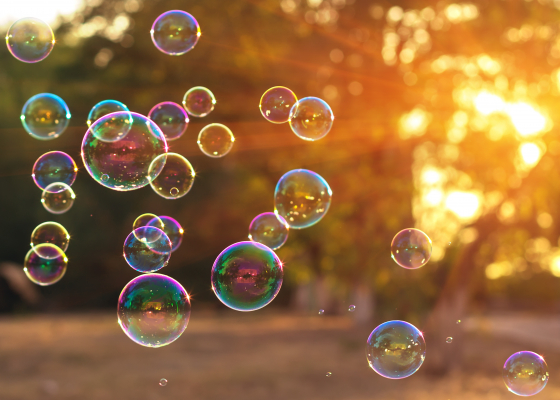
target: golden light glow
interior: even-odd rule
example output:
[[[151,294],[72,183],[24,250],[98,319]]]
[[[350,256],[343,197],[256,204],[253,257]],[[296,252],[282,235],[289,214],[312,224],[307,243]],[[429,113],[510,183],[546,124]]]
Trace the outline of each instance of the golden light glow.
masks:
[[[440,172],[434,169],[430,168],[425,170],[422,175],[422,182],[429,185],[433,185],[439,182],[441,182],[440,181],[442,177]]]
[[[519,102],[517,103],[509,104],[505,107],[505,111],[518,133],[522,136],[529,136],[534,135],[544,130],[546,126],[546,119],[544,116],[528,103]]]
[[[420,136],[424,134],[430,122],[431,118],[431,114],[420,108],[416,108],[407,113],[402,115],[399,122],[399,135],[402,139],[406,139],[413,136]]]
[[[463,219],[470,219],[476,215],[480,208],[480,202],[479,197],[475,194],[471,192],[466,192],[456,191],[450,193],[447,197],[445,204],[446,208],[450,210],[460,218]]]
[[[425,201],[431,206],[435,206],[440,205],[443,199],[443,193],[441,190],[437,189],[431,189],[424,197]]]
[[[490,114],[503,111],[505,104],[504,100],[499,96],[486,91],[481,91],[474,99],[474,105],[477,111],[484,115],[490,115]]]
[[[528,166],[533,166],[537,164],[540,159],[542,155],[539,146],[534,143],[522,143],[519,148],[519,152],[524,163]]]
[[[496,262],[488,265],[485,270],[485,274],[488,279],[494,280],[502,277],[511,275],[513,272],[513,265],[508,261],[504,261],[500,262]]]
[[[552,258],[550,264],[550,271],[552,274],[553,275],[557,277],[560,277],[560,254],[558,254]]]

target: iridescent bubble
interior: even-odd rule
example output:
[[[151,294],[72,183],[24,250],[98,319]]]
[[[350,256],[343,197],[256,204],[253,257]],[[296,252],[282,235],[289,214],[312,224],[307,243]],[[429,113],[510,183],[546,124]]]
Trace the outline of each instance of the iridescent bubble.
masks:
[[[114,100],[105,100],[98,103],[89,111],[87,123],[89,127],[96,121],[102,117],[109,114],[116,112],[128,112],[130,111],[126,105],[121,102]]]
[[[334,116],[330,107],[325,101],[315,97],[307,97],[300,100],[294,105],[290,111],[289,121],[292,131],[299,137],[305,140],[312,141],[318,140],[326,136],[331,129],[334,121]]]
[[[356,308],[356,306],[354,305],[350,305],[348,309],[349,312],[354,312]]]
[[[447,337],[446,339],[446,343],[452,343],[453,339],[452,337]]]
[[[177,199],[186,195],[191,189],[193,185],[195,176],[195,172],[189,161],[181,155],[176,153],[167,153],[161,155],[155,159],[153,165],[158,166],[164,162],[164,167],[155,178],[150,183],[153,190],[162,197],[168,199]],[[166,160],[160,160],[160,158],[166,158]],[[149,174],[152,175],[152,170]]]
[[[206,126],[200,131],[197,142],[202,152],[209,157],[218,158],[222,157],[229,153],[234,144],[235,139],[230,129],[224,125],[215,123]]]
[[[289,226],[283,217],[271,212],[270,212],[260,214],[253,219],[249,227],[249,239],[253,241],[258,242],[267,246],[273,250],[280,248],[288,239]]]
[[[51,183],[61,182],[71,186],[75,181],[78,169],[73,159],[66,153],[58,151],[51,151],[39,157],[33,166],[32,177],[36,185],[41,189],[45,190]]]
[[[211,112],[212,112],[216,103],[216,100],[212,92],[208,89],[204,87],[194,87],[188,90],[184,95],[182,103],[185,109],[189,115],[196,117],[203,117],[207,116]]]
[[[325,311],[322,309],[320,309],[318,313],[320,315],[324,315]]]
[[[166,386],[168,382],[167,379],[163,378],[161,379],[160,380],[159,385],[163,387],[164,386]]]
[[[36,246],[27,253],[24,262],[24,272],[31,281],[39,285],[44,286],[52,285],[60,280],[65,274],[68,260],[64,252],[58,246],[48,243],[43,243]],[[44,257],[40,256],[39,254],[44,255]]]
[[[416,269],[425,265],[430,260],[432,249],[432,243],[430,238],[423,232],[417,229],[409,228],[410,229],[405,229],[396,234],[391,244],[391,256],[396,263],[400,266],[407,269]]]
[[[262,95],[259,106],[261,113],[266,120],[278,124],[288,122],[290,118],[290,111],[297,102],[297,98],[291,90],[285,87],[277,86],[269,89]]]
[[[64,252],[67,250],[69,244],[70,236],[67,230],[61,224],[51,221],[49,222],[45,222],[37,226],[33,231],[31,235],[31,246],[40,257],[47,258],[53,254],[49,251],[42,253],[37,249],[39,245],[47,243],[55,245]]]
[[[326,375],[326,377],[331,377],[332,376],[332,372],[327,372]]]
[[[184,231],[179,222],[172,218],[167,216],[160,216],[151,220],[147,225],[157,227],[160,222],[163,226],[161,229],[168,237],[170,239],[172,246],[172,252],[178,249],[179,246],[181,245]]]
[[[212,288],[220,301],[227,306],[237,311],[253,311],[265,307],[275,298],[281,287],[283,279],[283,266],[281,261],[271,249],[259,243],[246,241],[233,244],[223,250],[214,262],[211,273]]]
[[[165,233],[161,230],[157,228],[149,226],[145,226],[136,229],[128,235],[124,243],[123,251],[123,255],[128,264],[137,271],[145,273],[155,272],[167,265],[169,259],[171,255],[172,246],[171,242]]]
[[[149,112],[148,116],[162,131],[167,141],[175,140],[181,137],[187,129],[189,123],[189,119],[187,114],[183,107],[173,102],[162,102],[153,107]]]
[[[408,377],[416,372],[424,362],[426,350],[425,340],[421,332],[414,326],[408,322],[395,320],[383,323],[373,330],[368,339],[366,349],[366,354],[370,367],[381,376],[392,379],[400,379]]]
[[[119,297],[117,313],[120,326],[129,338],[140,345],[148,347],[161,347],[169,344],[179,338],[186,328],[189,321],[191,308],[189,296],[179,282],[167,276],[159,274],[139,275],[125,286]]]
[[[102,185],[111,189],[119,191],[126,191],[138,189],[145,186],[159,174],[165,165],[165,157],[159,159],[160,163],[154,163],[155,158],[168,152],[166,140],[160,129],[149,118],[133,112],[111,113],[101,118],[93,124],[84,136],[81,155],[85,166],[92,178]],[[110,142],[98,139],[92,132],[96,127],[104,124],[107,120],[117,117],[126,118],[129,113],[132,118],[132,123],[126,136],[122,139]]]
[[[46,187],[41,198],[41,202],[47,211],[54,214],[61,214],[67,212],[72,206],[76,197],[71,187],[61,182],[55,182]]]
[[[152,226],[161,230],[165,229],[162,221],[157,215],[149,213],[145,213],[136,218],[133,224],[133,231],[141,227],[148,226]]]
[[[47,57],[53,49],[55,42],[55,38],[52,30],[48,24],[39,19],[27,17],[14,22],[8,30],[6,37],[6,43],[9,51],[15,58],[23,62],[30,63],[35,63],[41,61]]]
[[[150,31],[153,42],[157,49],[166,54],[175,56],[182,55],[193,49],[198,41],[201,34],[200,27],[195,18],[190,14],[184,11],[177,10],[173,10],[161,14],[154,22]]]
[[[42,93],[32,97],[25,103],[20,117],[24,129],[33,137],[40,140],[51,140],[60,136],[68,126],[71,115],[68,107],[62,98],[56,95],[47,93]]]
[[[291,228],[297,229],[301,229],[309,227],[320,221],[326,214],[330,206],[332,198],[332,192],[327,182],[319,175],[312,171],[303,169],[299,169],[290,171],[282,176],[278,182],[275,191],[275,211],[285,219]]]
[[[542,391],[548,382],[549,376],[548,367],[543,357],[533,352],[527,351],[522,351],[512,354],[506,361],[503,367],[503,376],[504,382],[509,391],[520,396],[532,396]]]

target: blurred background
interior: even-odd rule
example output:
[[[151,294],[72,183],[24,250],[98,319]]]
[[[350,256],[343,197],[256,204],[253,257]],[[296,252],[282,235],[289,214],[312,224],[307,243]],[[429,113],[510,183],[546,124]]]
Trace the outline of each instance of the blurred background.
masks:
[[[511,398],[501,380],[502,363],[515,351],[530,350],[543,355],[549,364],[551,380],[539,398],[557,398],[560,391],[560,217],[560,139],[557,134],[560,82],[560,0],[431,1],[372,0],[3,0],[0,6],[0,26],[5,30],[18,18],[34,15],[52,24],[57,42],[51,55],[39,64],[23,64],[0,46],[0,313],[0,398],[5,399],[161,399],[191,396],[203,399],[228,398],[436,399]],[[193,86],[206,86],[216,95],[217,107],[207,118],[193,119],[181,140],[170,142],[170,150],[186,156],[198,173],[190,194],[176,201],[164,200],[148,188],[130,192],[112,192],[93,181],[81,163],[80,146],[90,108],[101,100],[116,99],[143,115],[162,100],[180,103],[185,92]],[[246,314],[224,308],[210,289],[210,268],[217,255],[230,244],[247,239],[248,225],[257,214],[273,210],[274,185],[287,170],[309,168],[325,178],[333,190],[333,204],[321,223],[301,231],[291,230],[287,244],[277,252],[285,264],[285,280],[279,296],[266,309]],[[192,296],[193,311],[189,328],[175,344],[158,350],[141,348],[123,335],[114,315],[119,292],[137,273],[124,262],[121,249],[136,217],[147,212],[175,217],[185,229],[183,243],[163,272],[178,280]],[[406,320],[425,332],[427,360],[418,373],[402,382],[383,379],[366,366],[365,339],[377,324],[392,319]],[[329,102],[336,117],[332,132],[319,142],[305,142],[295,136],[287,125],[270,124],[259,114],[259,99],[266,89],[277,85],[290,87],[298,97],[317,96]],[[21,267],[34,227],[50,219],[63,224],[71,234],[68,272],[58,284],[42,288],[22,279]],[[54,149],[72,155],[80,169],[73,188],[78,198],[67,214],[51,215],[40,204],[41,193],[29,175],[37,157]],[[42,143],[25,133],[18,116],[27,98],[46,91],[64,98],[72,113],[71,125],[60,138]],[[174,8],[188,11],[199,21],[203,35],[194,50],[181,57],[166,56],[155,48],[148,33],[157,15]],[[404,270],[390,259],[390,244],[395,233],[411,226],[425,231],[433,241],[432,260],[420,270]],[[231,153],[220,160],[202,155],[195,140],[201,128],[212,121],[228,125],[237,139]],[[166,387],[157,386],[161,377],[170,380]]]

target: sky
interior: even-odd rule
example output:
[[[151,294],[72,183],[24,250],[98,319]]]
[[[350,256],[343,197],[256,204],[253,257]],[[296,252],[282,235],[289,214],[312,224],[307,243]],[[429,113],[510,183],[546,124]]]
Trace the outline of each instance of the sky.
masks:
[[[71,14],[83,4],[83,0],[0,0],[0,10],[0,27],[7,27],[16,20],[26,17],[35,17],[41,19],[50,24],[54,23],[58,15],[64,15]],[[51,27],[56,28],[56,26]]]

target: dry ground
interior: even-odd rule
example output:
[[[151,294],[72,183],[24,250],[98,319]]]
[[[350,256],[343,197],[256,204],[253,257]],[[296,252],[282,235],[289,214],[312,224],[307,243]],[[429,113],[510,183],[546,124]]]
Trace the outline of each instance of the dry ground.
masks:
[[[461,372],[454,372],[442,378],[436,378],[421,370],[408,379],[394,381],[382,378],[368,368],[363,347],[372,327],[355,327],[349,318],[323,316],[307,317],[261,312],[244,314],[231,311],[220,314],[193,312],[188,329],[177,342],[160,349],[143,348],[129,340],[119,328],[115,314],[97,314],[19,317],[0,320],[0,400],[37,399],[79,399],[146,400],[169,399],[285,400],[342,399],[425,400],[516,399],[515,395],[506,391],[501,379],[501,366],[509,354],[525,348],[522,341],[486,333],[471,333],[464,337],[465,361]],[[536,350],[544,353],[550,366],[551,381],[535,400],[560,399],[560,354],[557,349],[542,342]],[[160,378],[167,378],[169,382],[164,388],[158,385]],[[325,377],[330,370],[332,377]]]

